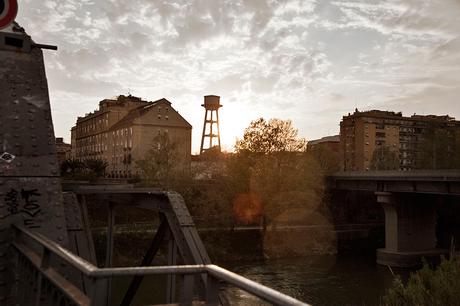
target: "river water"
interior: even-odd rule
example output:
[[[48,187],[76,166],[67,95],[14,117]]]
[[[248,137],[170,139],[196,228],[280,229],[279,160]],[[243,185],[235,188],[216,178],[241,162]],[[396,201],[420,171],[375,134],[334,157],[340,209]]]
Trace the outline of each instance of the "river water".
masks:
[[[233,262],[220,264],[225,268],[272,288],[280,291],[312,305],[380,305],[381,297],[391,285],[393,277],[390,271],[387,267],[378,266],[372,256],[344,256],[323,255],[319,256],[310,256],[292,259],[251,261],[247,262]],[[164,281],[155,280],[147,278],[143,283],[133,305],[164,302],[163,298],[165,290]],[[224,291],[227,298],[231,301],[231,305],[267,305],[259,300],[233,287],[226,287]],[[114,294],[113,305],[118,305],[129,280],[115,282],[114,287],[120,289]]]
[[[381,297],[393,282],[393,277],[389,269],[375,264],[374,258],[354,256],[340,257],[326,255],[328,256],[314,256],[292,259],[257,261],[245,263],[233,263],[224,266],[229,269],[248,278],[263,284],[308,303],[314,305],[380,305]],[[266,305],[260,301],[239,290],[232,288],[225,289],[233,305]]]

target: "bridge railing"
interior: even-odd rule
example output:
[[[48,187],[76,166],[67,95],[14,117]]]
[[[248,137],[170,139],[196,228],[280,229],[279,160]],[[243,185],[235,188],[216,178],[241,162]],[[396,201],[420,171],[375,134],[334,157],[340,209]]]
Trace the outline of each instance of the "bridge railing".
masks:
[[[179,275],[181,279],[180,305],[192,305],[195,297],[194,286],[196,275],[206,275],[206,283],[205,301],[206,305],[218,305],[221,283],[225,283],[241,289],[246,292],[274,305],[308,305],[300,301],[229,271],[215,265],[193,265],[109,268],[99,268],[79,257],[42,235],[18,226],[14,226],[15,236],[13,247],[17,254],[17,277],[16,294],[19,298],[18,305],[25,305],[20,301],[35,301],[34,305],[57,305],[61,306],[80,305],[96,306],[101,299],[107,299],[99,294],[106,291],[100,289],[107,285],[107,280],[115,277],[147,275]],[[59,271],[66,266],[70,266],[90,280],[91,285],[87,292],[83,291],[77,286],[66,279],[66,275]],[[61,262],[57,268],[55,262]]]

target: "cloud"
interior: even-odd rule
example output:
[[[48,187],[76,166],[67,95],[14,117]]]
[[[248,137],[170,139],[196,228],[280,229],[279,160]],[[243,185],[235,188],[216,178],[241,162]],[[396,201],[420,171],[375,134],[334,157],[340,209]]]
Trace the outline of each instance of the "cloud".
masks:
[[[388,105],[394,109],[414,112],[422,105],[427,112],[449,112],[454,116],[460,116],[455,95],[460,96],[460,40],[458,30],[460,23],[460,3],[456,0],[321,1],[309,0],[133,0],[128,2],[108,0],[47,0],[43,1],[21,0],[19,20],[36,42],[58,44],[59,52],[45,52],[52,102],[67,106],[55,108],[56,134],[68,136],[68,132],[78,116],[93,110],[101,99],[129,92],[153,100],[166,96],[194,127],[194,150],[201,130],[202,112],[200,106],[204,94],[220,94],[228,112],[245,113],[241,126],[225,132],[227,147],[231,147],[235,137],[242,133],[244,123],[258,117],[280,117],[292,120],[306,136],[317,137],[336,132],[340,115],[356,108],[373,108]],[[436,104],[434,96],[439,95],[444,101]],[[326,128],[328,121],[332,128]]]

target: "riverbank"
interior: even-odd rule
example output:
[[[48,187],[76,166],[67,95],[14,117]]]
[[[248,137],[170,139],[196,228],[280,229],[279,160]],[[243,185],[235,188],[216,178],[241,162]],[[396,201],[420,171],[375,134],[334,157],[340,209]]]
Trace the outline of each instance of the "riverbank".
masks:
[[[212,261],[217,264],[224,262],[234,262],[244,260],[258,260],[292,258],[314,255],[355,254],[367,254],[374,257],[376,248],[382,246],[384,237],[383,224],[354,224],[335,226],[314,225],[310,226],[289,226],[267,227],[265,231],[262,227],[210,228],[198,228],[199,234]],[[115,232],[115,247],[114,266],[125,266],[138,264],[143,256],[155,234],[154,225],[150,224],[139,224],[135,226],[120,226]],[[106,240],[105,233],[105,228],[97,228],[92,231],[99,263],[104,262]],[[156,259],[157,263],[166,262],[166,257],[162,247]]]

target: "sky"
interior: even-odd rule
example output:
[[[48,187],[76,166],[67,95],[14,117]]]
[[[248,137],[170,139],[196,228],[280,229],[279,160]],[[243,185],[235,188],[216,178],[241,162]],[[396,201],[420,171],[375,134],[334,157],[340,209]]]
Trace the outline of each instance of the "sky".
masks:
[[[62,136],[70,142],[70,128],[76,123],[76,118],[96,109],[100,100],[128,93],[150,101],[166,98],[193,127],[192,152],[199,151],[204,116],[203,95],[220,95],[224,107],[220,110],[221,132],[224,149],[230,151],[251,121],[261,117],[291,120],[301,136],[311,140],[339,133],[339,123],[342,117],[355,109],[364,110],[374,109],[400,111],[405,115],[420,114],[450,115],[460,119],[460,0],[318,1],[308,0],[133,0],[19,0],[18,21],[37,43],[58,45],[59,51],[44,51],[56,136]]]

